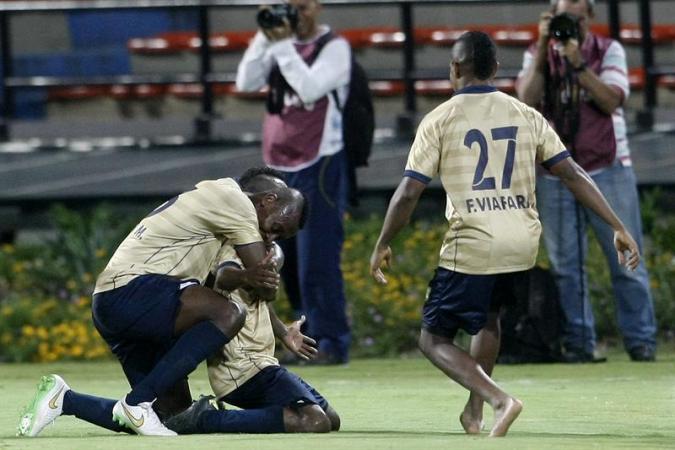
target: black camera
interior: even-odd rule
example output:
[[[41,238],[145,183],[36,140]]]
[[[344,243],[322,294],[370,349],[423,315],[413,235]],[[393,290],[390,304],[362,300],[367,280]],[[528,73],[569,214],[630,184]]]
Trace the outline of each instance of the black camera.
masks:
[[[271,5],[260,10],[257,15],[257,22],[260,27],[264,29],[270,29],[282,26],[284,25],[284,19],[287,19],[292,30],[296,30],[298,22],[298,10],[290,4],[283,3],[285,4],[279,4]]]
[[[577,16],[567,13],[561,13],[552,18],[549,25],[549,35],[560,42],[565,43],[571,39],[579,39],[580,35],[579,19]]]

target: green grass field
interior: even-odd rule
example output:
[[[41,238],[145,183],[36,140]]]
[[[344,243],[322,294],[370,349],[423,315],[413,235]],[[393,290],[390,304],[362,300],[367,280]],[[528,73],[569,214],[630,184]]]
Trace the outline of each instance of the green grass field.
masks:
[[[325,395],[342,416],[342,431],[326,435],[209,435],[172,438],[145,438],[112,433],[69,417],[61,417],[37,438],[14,438],[18,415],[31,397],[40,375],[52,372],[60,373],[75,390],[115,398],[123,396],[127,385],[116,362],[96,363],[65,363],[49,365],[0,365],[0,449],[155,449],[190,448],[267,449],[440,449],[636,449],[675,448],[675,348],[670,344],[661,346],[658,362],[651,364],[630,363],[623,352],[610,353],[610,362],[603,364],[497,366],[495,379],[507,390],[524,401],[525,409],[505,439],[494,439],[464,435],[457,419],[467,395],[463,388],[451,382],[422,358],[353,361],[349,366],[336,368],[304,367],[293,369]],[[204,369],[200,367],[191,377],[193,394],[209,392]],[[487,425],[491,424],[491,413],[486,408]]]

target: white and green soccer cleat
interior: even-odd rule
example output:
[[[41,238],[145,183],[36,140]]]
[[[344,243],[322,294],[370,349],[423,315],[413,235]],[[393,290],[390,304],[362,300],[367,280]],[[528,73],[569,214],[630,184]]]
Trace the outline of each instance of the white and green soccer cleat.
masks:
[[[60,376],[53,374],[42,377],[38,385],[37,392],[31,403],[26,407],[20,419],[18,427],[18,436],[26,436],[33,437],[38,435],[48,424],[53,423],[56,418],[61,415],[62,411],[64,394],[71,389]]]
[[[156,436],[176,436],[177,433],[167,428],[161,421],[151,406],[154,402],[144,402],[137,405],[128,405],[124,398],[114,405],[113,410],[112,419],[120,425],[130,429],[139,435]]]

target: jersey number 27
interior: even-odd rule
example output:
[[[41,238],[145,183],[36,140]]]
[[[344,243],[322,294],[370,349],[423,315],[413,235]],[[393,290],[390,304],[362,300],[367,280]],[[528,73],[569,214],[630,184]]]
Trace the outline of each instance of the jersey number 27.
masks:
[[[470,149],[474,143],[478,143],[480,151],[479,160],[474,175],[472,186],[472,190],[491,190],[495,189],[495,177],[484,177],[484,173],[488,162],[488,144],[485,136],[479,129],[472,129],[466,133],[464,140],[464,145]],[[515,156],[517,131],[518,127],[514,126],[491,128],[491,136],[493,141],[503,140],[507,140],[507,151],[502,175],[501,188],[506,189],[510,188]]]

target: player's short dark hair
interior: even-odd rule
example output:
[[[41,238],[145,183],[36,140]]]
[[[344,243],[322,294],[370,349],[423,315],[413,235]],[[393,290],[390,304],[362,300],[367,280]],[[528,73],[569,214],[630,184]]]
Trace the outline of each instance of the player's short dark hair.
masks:
[[[473,75],[480,80],[486,80],[492,76],[497,65],[496,51],[496,47],[494,42],[488,34],[480,31],[467,31],[458,38],[457,42],[464,46],[466,58],[464,62],[468,63],[472,66]]]
[[[271,189],[274,187],[266,178],[275,178],[285,182],[285,178],[282,172],[266,166],[249,168],[239,177],[238,182],[242,189],[249,192],[255,193]]]

